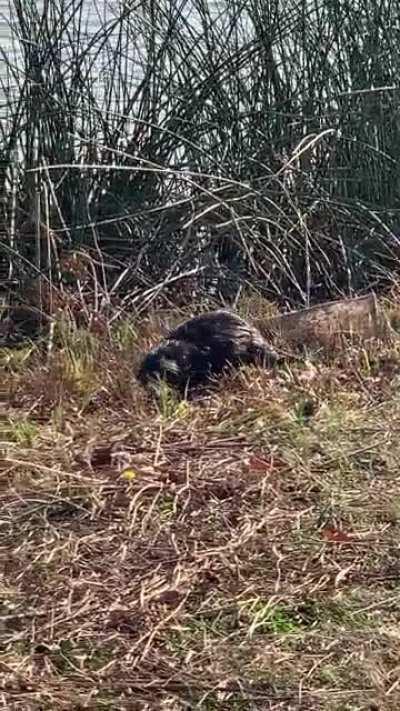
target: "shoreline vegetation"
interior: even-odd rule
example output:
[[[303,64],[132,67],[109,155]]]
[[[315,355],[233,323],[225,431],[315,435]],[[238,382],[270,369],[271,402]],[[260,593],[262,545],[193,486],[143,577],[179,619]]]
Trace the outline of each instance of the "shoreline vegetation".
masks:
[[[51,4],[13,0],[9,31],[12,54],[3,49],[2,92],[5,101],[0,128],[0,157],[2,161],[4,236],[1,240],[1,278],[20,286],[40,274],[59,286],[64,276],[62,264],[78,252],[90,259],[107,297],[131,295],[131,303],[143,313],[160,293],[172,303],[186,303],[202,296],[233,303],[241,291],[258,294],[287,310],[327,300],[390,288],[397,280],[399,243],[398,157],[399,153],[398,20],[391,2],[279,2],[213,3],[203,2],[126,4],[105,21],[90,24],[86,0],[57,0]],[[93,3],[90,12],[102,16],[100,4]]]
[[[400,707],[399,644],[399,380],[400,376],[399,317],[399,20],[394,3],[287,0],[230,2],[127,2],[89,33],[84,0],[14,1],[10,34],[21,58],[17,67],[0,46],[5,109],[0,121],[0,554],[0,706],[13,711],[187,711],[397,711]],[[272,371],[246,367],[224,377],[212,393],[191,401],[178,401],[167,387],[157,401],[136,383],[134,372],[141,354],[186,316],[223,306],[264,327],[285,323],[294,348],[307,341],[299,325],[307,307],[317,307],[319,335],[294,362]],[[334,301],[371,295],[354,337],[333,346],[330,327],[320,330]],[[383,315],[391,335],[371,331]],[[279,329],[269,334],[273,342],[286,336]]]

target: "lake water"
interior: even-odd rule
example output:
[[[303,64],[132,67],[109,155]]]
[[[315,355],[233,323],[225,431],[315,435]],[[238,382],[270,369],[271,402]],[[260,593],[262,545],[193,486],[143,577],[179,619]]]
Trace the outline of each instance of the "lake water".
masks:
[[[11,93],[16,94],[16,82],[13,77],[13,73],[8,66],[8,62],[16,69],[21,66],[19,44],[11,28],[14,2],[10,0],[0,0],[0,120],[7,120],[6,101],[6,96]],[[83,0],[82,25],[85,29],[85,35],[92,36],[100,27],[105,22],[112,19],[118,12],[120,5],[120,0]],[[80,6],[80,0],[67,0],[64,5],[70,10],[73,5]],[[44,5],[40,0],[29,0],[39,8]],[[26,6],[29,6],[29,1],[25,0]]]
[[[49,24],[54,27],[54,15],[61,12],[61,17],[56,16],[56,26],[63,28],[63,51],[70,60],[70,36],[86,47],[94,37],[91,47],[94,69],[89,72],[92,81],[91,88],[95,93],[99,90],[100,105],[112,106],[113,100],[110,96],[114,73],[110,68],[110,59],[118,41],[121,59],[120,72],[127,86],[134,86],[142,76],[146,65],[143,38],[145,27],[147,35],[150,25],[148,18],[144,20],[140,4],[129,14],[129,27],[125,26],[123,38],[119,35],[120,25],[112,23],[121,15],[121,8],[127,5],[127,0],[46,0]],[[13,15],[19,3],[26,9],[26,21],[31,17],[41,18],[44,0],[0,0],[0,130],[7,122],[10,103],[18,101],[18,85],[24,80],[21,74],[23,67],[21,52],[23,45],[19,40],[17,34],[20,25],[16,21],[13,29]],[[188,40],[196,45],[196,34],[202,34],[202,27],[196,6],[196,0],[191,1],[181,4],[181,15],[190,18],[191,27],[188,31]],[[210,17],[225,16],[222,10],[224,1],[210,0],[209,9]],[[104,44],[103,37],[95,38],[95,34],[106,25],[113,28]],[[168,20],[165,15],[167,3],[162,3],[164,32]],[[174,4],[171,7],[175,15],[178,6]],[[32,13],[32,8],[38,8],[39,12]],[[68,61],[69,68],[74,66]]]
[[[11,31],[9,26],[10,14],[9,2],[5,0],[0,0],[0,46],[1,50],[0,61],[0,120],[6,118],[4,88],[4,84],[8,84],[8,74],[7,65],[4,59],[4,54],[13,61],[13,44],[11,36]]]

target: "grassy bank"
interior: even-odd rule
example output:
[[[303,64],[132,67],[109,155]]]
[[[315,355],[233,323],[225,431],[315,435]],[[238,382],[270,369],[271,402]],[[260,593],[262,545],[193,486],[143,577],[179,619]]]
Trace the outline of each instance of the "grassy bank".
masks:
[[[223,383],[211,397],[190,403],[178,403],[167,393],[158,406],[131,379],[135,353],[159,335],[157,323],[122,323],[100,339],[82,330],[63,334],[61,343],[49,357],[35,347],[1,352],[9,410],[3,425],[0,532],[3,561],[1,588],[1,700],[5,709],[198,709],[213,710],[317,709],[349,711],[399,709],[400,698],[398,654],[400,613],[398,544],[400,517],[398,460],[400,352],[395,344],[383,352],[348,351],[333,362],[315,358],[273,374],[249,368]]]

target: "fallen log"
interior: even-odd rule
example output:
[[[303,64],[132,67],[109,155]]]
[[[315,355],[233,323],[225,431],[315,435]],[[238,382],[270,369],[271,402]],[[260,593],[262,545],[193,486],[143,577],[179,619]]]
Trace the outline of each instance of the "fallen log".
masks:
[[[261,332],[265,338],[276,339],[292,346],[297,346],[336,349],[344,346],[344,342],[358,343],[373,340],[387,340],[392,336],[393,332],[388,319],[373,292],[365,296],[322,303],[312,307],[279,315],[268,319],[258,319],[253,323]]]

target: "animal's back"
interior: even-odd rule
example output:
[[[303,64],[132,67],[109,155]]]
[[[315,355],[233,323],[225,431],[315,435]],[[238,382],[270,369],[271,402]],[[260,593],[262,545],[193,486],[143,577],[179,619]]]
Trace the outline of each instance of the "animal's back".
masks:
[[[168,334],[168,338],[180,341],[189,342],[199,348],[204,353],[208,351],[212,370],[219,370],[227,363],[235,364],[241,361],[246,362],[257,362],[264,361],[270,365],[277,361],[278,357],[256,328],[252,326],[239,316],[227,310],[218,310],[196,316],[179,325]]]
[[[168,334],[168,338],[176,340],[181,340],[190,342],[200,347],[205,347],[217,343],[232,341],[237,342],[239,338],[249,337],[250,333],[256,335],[256,330],[251,327],[239,316],[226,310],[218,310],[196,316],[179,325]]]

